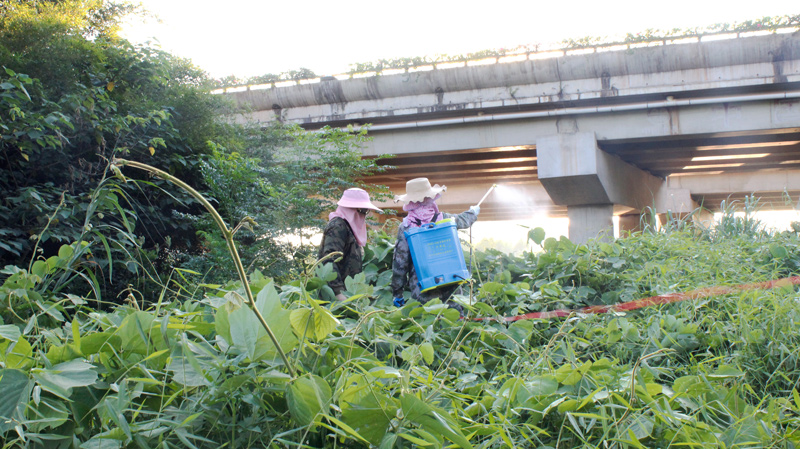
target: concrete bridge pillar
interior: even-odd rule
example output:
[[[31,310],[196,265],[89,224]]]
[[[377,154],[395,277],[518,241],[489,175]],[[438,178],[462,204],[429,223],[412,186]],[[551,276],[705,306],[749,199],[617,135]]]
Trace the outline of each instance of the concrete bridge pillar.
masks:
[[[589,240],[595,238],[600,238],[606,240],[614,239],[612,218],[614,205],[610,204],[602,204],[600,205],[572,206],[567,206],[567,213],[569,220],[569,225],[568,232],[570,240],[577,243],[584,243]]]
[[[616,207],[639,212],[648,206],[653,206],[661,196],[662,187],[666,190],[664,181],[599,149],[595,134],[578,132],[539,137],[536,142],[537,154],[538,177],[554,203],[567,207],[569,219],[569,238],[577,243],[584,243],[592,238],[599,237],[613,239],[612,217]]]

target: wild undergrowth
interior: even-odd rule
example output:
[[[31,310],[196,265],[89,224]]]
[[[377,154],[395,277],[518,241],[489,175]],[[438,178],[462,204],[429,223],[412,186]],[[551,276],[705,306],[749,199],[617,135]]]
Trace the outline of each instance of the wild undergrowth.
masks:
[[[83,243],[65,247],[58,257],[25,267],[6,267],[0,293],[0,431],[5,447],[149,448],[154,447],[553,447],[797,447],[800,443],[800,294],[790,278],[767,288],[739,289],[741,285],[796,276],[800,259],[797,233],[769,233],[730,217],[734,232],[683,225],[642,232],[611,242],[594,241],[584,245],[547,238],[538,229],[531,232],[532,243],[542,249],[517,257],[491,251],[475,253],[474,285],[465,285],[454,298],[465,306],[466,316],[437,302],[393,308],[389,288],[392,238],[384,232],[373,235],[365,254],[365,272],[346,282],[348,301],[331,303],[318,299],[332,273],[330,265],[311,266],[307,275],[281,286],[258,272],[249,273],[247,280],[264,325],[248,305],[247,292],[239,279],[223,285],[192,286],[176,271],[158,296],[144,298],[133,294],[129,302],[104,312],[95,307],[90,287],[84,296],[54,292],[45,281],[66,271],[79,273]],[[732,287],[723,293],[630,311],[505,322],[499,318],[537,311],[620,303],[645,297],[722,286]]]

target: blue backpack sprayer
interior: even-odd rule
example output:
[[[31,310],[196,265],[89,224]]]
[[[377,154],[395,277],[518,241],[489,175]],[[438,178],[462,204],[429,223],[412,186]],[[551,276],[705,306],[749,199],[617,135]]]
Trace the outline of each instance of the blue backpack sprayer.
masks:
[[[414,267],[416,271],[420,289],[423,292],[447,285],[464,283],[470,280],[470,271],[467,269],[454,218],[450,218],[407,230],[405,233]],[[493,184],[476,206],[479,206],[497,185]],[[470,255],[473,250],[470,246]]]

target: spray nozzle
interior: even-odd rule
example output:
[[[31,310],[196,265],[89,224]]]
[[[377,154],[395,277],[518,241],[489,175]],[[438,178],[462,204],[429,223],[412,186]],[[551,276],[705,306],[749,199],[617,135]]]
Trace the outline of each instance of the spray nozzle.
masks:
[[[480,206],[481,204],[496,187],[498,187],[498,185],[497,184],[493,184],[486,193],[477,204],[477,206]]]

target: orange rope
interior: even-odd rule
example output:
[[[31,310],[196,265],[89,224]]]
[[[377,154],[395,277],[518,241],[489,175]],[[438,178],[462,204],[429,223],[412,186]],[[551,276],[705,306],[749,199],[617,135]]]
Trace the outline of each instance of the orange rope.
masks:
[[[790,284],[795,285],[800,284],[800,276],[793,277],[757,283],[734,286],[720,286],[703,288],[687,292],[658,295],[613,305],[601,305],[589,306],[578,309],[561,309],[539,312],[533,312],[522,315],[507,317],[493,317],[471,318],[475,321],[489,320],[510,322],[527,319],[546,319],[569,316],[574,313],[585,314],[591,314],[629,311],[654,305],[671,303],[687,300],[732,293],[739,291],[774,288],[778,286]]]

